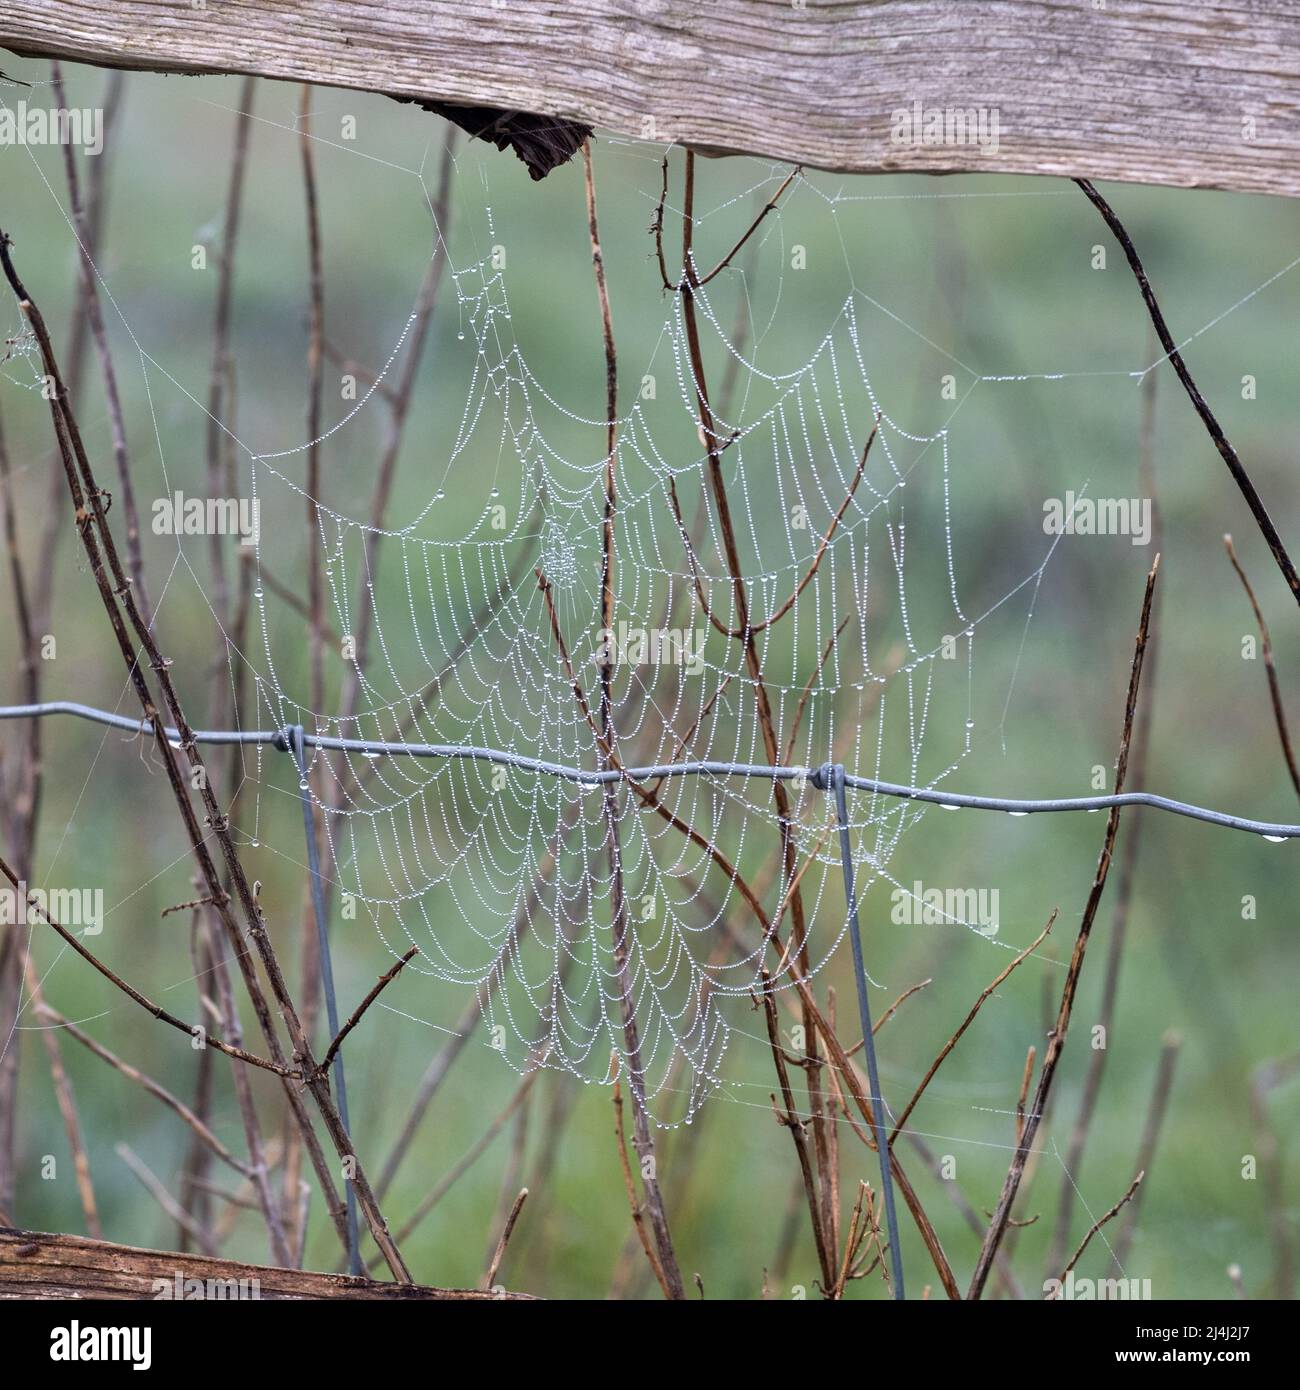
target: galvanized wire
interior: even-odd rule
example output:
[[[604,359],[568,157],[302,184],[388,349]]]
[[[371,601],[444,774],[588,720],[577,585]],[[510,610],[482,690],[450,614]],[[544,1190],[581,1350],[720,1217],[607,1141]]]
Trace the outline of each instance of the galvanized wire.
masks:
[[[347,738],[304,733],[304,747],[379,756],[467,759],[544,774],[594,789],[607,782],[698,775],[790,781],[811,781],[816,769],[802,766],[775,766],[704,760],[596,771],[574,767],[509,751],[473,745],[415,743]],[[938,805],[952,809],[966,808],[1018,815],[1099,811],[1115,807],[1144,806],[1214,825],[1279,840],[1300,839],[1300,825],[1269,822],[1217,811],[1148,792],[1136,791],[1087,797],[1024,799],[964,794],[845,774],[844,783],[849,790]],[[0,708],[0,720],[67,715],[139,735],[152,735],[151,723],[72,702],[63,701]],[[194,732],[196,743],[208,745],[263,745],[290,752],[290,728],[270,730],[203,730]],[[179,743],[180,733],[171,727],[163,729],[168,739]]]

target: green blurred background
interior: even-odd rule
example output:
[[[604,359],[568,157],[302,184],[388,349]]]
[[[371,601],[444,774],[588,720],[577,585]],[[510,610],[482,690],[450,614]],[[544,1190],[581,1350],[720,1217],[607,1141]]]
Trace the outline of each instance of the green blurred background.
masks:
[[[1137,497],[1144,369],[1159,356],[1133,279],[1097,214],[1070,183],[1000,177],[850,177],[810,172],[716,298],[724,327],[748,295],[764,371],[788,372],[811,355],[851,296],[873,386],[891,419],[918,436],[949,426],[955,555],[964,594],[992,602],[1042,562],[1042,500],[1087,485],[1090,496]],[[1144,822],[1115,1024],[1097,1119],[1081,1170],[1070,1247],[1130,1183],[1165,1034],[1182,1035],[1173,1091],[1127,1269],[1161,1297],[1226,1298],[1233,1262],[1252,1295],[1290,1294],[1300,1083],[1294,1078],[1251,1107],[1259,1067],[1296,1052],[1297,848],[1150,813]],[[1298,820],[1269,707],[1263,663],[1241,655],[1254,621],[1220,541],[1230,530],[1272,626],[1284,699],[1300,673],[1297,611],[1231,480],[1167,365],[1156,369],[1152,458],[1163,527],[1148,789],[1260,818]],[[215,261],[193,270],[192,247],[216,244],[240,83],[130,74],[112,144],[101,268],[139,498],[145,503],[170,485],[201,496]],[[1133,236],[1193,372],[1287,538],[1300,534],[1294,471],[1300,270],[1273,277],[1300,256],[1300,216],[1284,199],[1118,186],[1106,190]],[[987,1004],[912,1121],[978,1211],[993,1208],[1010,1153],[1011,1116],[1027,1046],[1041,1046],[1100,850],[1103,818],[931,814],[907,836],[890,869],[899,880],[998,887],[1001,941],[1023,947],[1059,906],[1053,937]],[[954,789],[1019,796],[1088,794],[1095,766],[1112,767],[1149,549],[1120,537],[1066,538],[1048,566],[1027,631],[1025,594],[979,632],[972,751],[949,783]],[[500,1277],[508,1286],[557,1297],[653,1292],[630,1238],[608,1090],[546,1072],[531,1093],[522,1166],[507,1173],[514,1121],[403,1246],[419,1280],[454,1286],[478,1281],[500,1224],[504,1184],[524,1185],[560,1114],[566,1116],[546,1188],[533,1188]],[[162,774],[130,739],[65,720],[49,724],[37,881],[103,884],[110,914],[95,949],[144,992],[183,1015],[194,1006],[184,917],[159,917],[192,894],[190,866]],[[378,368],[396,340],[429,256],[429,203],[448,126],[411,106],[322,89],[311,98],[325,256],[327,337],[348,359]],[[460,139],[449,238],[453,266],[506,246],[512,334],[542,385],[574,413],[600,418],[604,377],[579,164],[534,184],[514,157]],[[773,1120],[760,1016],[733,1000],[727,1087],[685,1128],[661,1133],[660,1165],[682,1267],[714,1297],[757,1297],[776,1260],[797,1177],[789,1139]],[[305,429],[307,280],[295,87],[259,85],[233,303],[237,433],[262,452],[297,447]],[[864,903],[878,1008],[917,980],[933,978],[881,1034],[883,1086],[898,1104],[1007,956],[960,929],[889,930],[886,887]],[[412,515],[445,485],[449,532],[471,525],[498,475],[497,438],[486,428],[443,477],[474,365],[450,278],[425,351],[390,516]],[[188,1135],[154,1100],[66,1041],[107,1237],[171,1249],[177,1231],[113,1151],[123,1138],[170,1184]],[[667,313],[647,231],[658,195],[660,149],[601,137],[594,153],[605,252],[627,393],[656,349]],[[76,284],[60,150],[0,148],[0,217],[24,279],[64,341]],[[1042,1218],[1017,1236],[1015,1269],[1031,1296],[1041,1283],[1063,1172],[1059,1162],[1079,1096],[1132,817],[1100,915],[1036,1175],[1017,1212]],[[519,1083],[478,1036],[444,1085],[385,1207],[395,1227],[473,1144]],[[376,1010],[347,1054],[354,1134],[371,1170],[388,1150],[441,1033]],[[194,1055],[38,931],[34,946],[50,1003],[183,1096],[191,1091]],[[22,1030],[17,1221],[33,1230],[83,1229],[64,1133],[37,1035]],[[55,659],[45,672],[45,695],[127,710],[120,662],[68,525],[56,560]],[[196,724],[208,704],[214,630],[202,590],[206,541],[174,541],[144,537],[161,641]],[[259,845],[244,852],[281,951],[295,961],[304,879],[294,776],[269,753],[240,806],[259,806]],[[47,412],[24,361],[8,361],[0,390],[25,554],[34,562],[53,454]],[[700,262],[722,255],[775,185],[770,164],[728,158],[699,161]],[[363,516],[383,430],[365,415],[324,446],[324,490],[341,512]],[[361,920],[334,925],[339,998],[346,1013],[390,960]],[[938,1176],[913,1155],[906,1162],[963,1283],[978,1249]],[[412,974],[390,996],[396,1007],[449,1027],[470,995]],[[305,589],[301,507],[271,516],[274,573]],[[278,607],[270,638],[285,685],[303,689],[304,622]],[[80,420],[105,485],[112,463],[103,393],[91,362]],[[801,1211],[797,1242],[773,1280],[774,1297],[811,1287],[817,1268]],[[947,596],[943,554],[932,539],[908,574],[921,608]],[[928,470],[910,501],[919,535],[942,536],[940,473]],[[4,699],[21,698],[8,571],[0,592]],[[227,1073],[219,1067],[214,1129],[237,1150],[243,1137]],[[237,1224],[225,1253],[265,1260],[265,1236],[250,1214]],[[339,1252],[316,1203],[307,1262],[332,1268]],[[872,1157],[845,1133],[844,1188],[876,1174]],[[69,69],[70,104],[98,105],[105,75]],[[555,446],[592,462],[591,433],[556,417]],[[933,1279],[911,1231],[903,1237],[913,1290]],[[853,991],[844,950],[826,971],[845,1007]],[[952,744],[956,706],[938,706],[936,739]],[[1098,1240],[1077,1273],[1113,1273]],[[45,68],[5,58],[8,73],[42,84]],[[6,338],[22,327],[9,295],[0,304]],[[326,422],[341,411],[327,369]],[[41,1180],[42,1155],[58,1157],[58,1178]],[[42,86],[3,98],[49,101]],[[271,1115],[275,1087],[254,1081]]]

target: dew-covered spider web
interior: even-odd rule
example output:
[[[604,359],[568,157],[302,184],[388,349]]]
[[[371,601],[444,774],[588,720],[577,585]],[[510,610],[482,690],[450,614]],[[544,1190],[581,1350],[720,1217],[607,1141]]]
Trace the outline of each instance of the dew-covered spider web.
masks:
[[[259,439],[220,421],[262,523],[252,554],[254,616],[242,646],[227,638],[228,680],[246,691],[242,728],[305,727],[308,736],[483,748],[595,772],[602,767],[601,661],[611,662],[610,745],[624,768],[697,760],[810,767],[837,760],[851,773],[938,789],[957,778],[982,718],[995,725],[1015,671],[980,672],[981,640],[989,623],[1026,628],[1055,541],[1042,535],[1024,572],[983,579],[963,571],[963,515],[981,480],[963,473],[961,439],[945,425],[918,431],[904,401],[878,389],[881,314],[847,277],[839,302],[800,300],[793,210],[837,238],[860,233],[862,211],[818,174],[800,175],[727,268],[694,293],[704,380],[694,366],[683,296],[660,285],[650,236],[663,150],[638,147],[644,185],[601,184],[601,147],[595,160],[602,215],[629,196],[645,211],[637,247],[607,252],[619,367],[611,629],[600,618],[609,459],[599,320],[588,244],[568,238],[587,275],[582,316],[500,253],[528,230],[497,225],[490,151],[459,150],[447,234],[434,216],[434,261],[443,260],[437,315],[458,325],[418,392],[458,391],[451,427],[404,449],[405,486],[381,518],[333,482],[329,450],[348,449],[351,469],[370,472],[419,324],[419,311],[366,324],[387,354],[342,397],[327,395],[320,437],[304,441],[296,414],[277,438]],[[635,1069],[649,1109],[661,1122],[688,1117],[719,1081],[735,1014],[757,989],[789,989],[795,969],[814,977],[842,948],[846,919],[831,802],[806,780],[789,781],[785,829],[771,779],[701,775],[649,779],[608,799],[602,787],[477,758],[384,756],[309,748],[309,775],[336,909],[368,922],[394,956],[418,946],[406,978],[419,972],[479,996],[492,1043],[512,1068],[560,1067],[595,1083]],[[312,500],[330,648],[341,664],[315,709],[304,654],[309,630],[276,583],[285,533]],[[859,792],[849,803],[859,894],[881,884],[911,892],[890,867],[926,806]],[[727,251],[790,171],[753,163],[750,186],[711,199],[704,175],[696,192],[695,238]],[[267,787],[286,776],[283,756],[263,745],[247,752],[240,836],[258,845]],[[151,402],[165,392],[206,424],[198,395],[137,341]],[[35,385],[31,344],[17,329],[6,344],[5,377]],[[680,199],[670,193],[662,217],[669,277],[680,277]],[[565,313],[588,325],[580,340],[557,324],[553,353],[534,321]],[[326,459],[320,495],[309,496],[307,466],[314,449]],[[420,199],[435,212],[433,159],[417,172]],[[567,170],[576,227],[585,237],[579,171]],[[578,341],[594,371],[575,375],[564,364]],[[996,946],[995,925],[946,916]],[[617,930],[615,880],[621,878],[627,929]],[[715,437],[701,430],[700,393],[709,399]],[[393,198],[415,196],[415,183],[394,178]],[[747,895],[756,895],[776,932],[766,932]]]
[[[384,529],[320,503],[318,514],[329,615],[339,633],[354,633],[372,605],[371,661],[352,670],[359,692],[354,713],[310,709],[270,639],[252,656],[264,718],[326,736],[485,747],[595,771],[603,764],[595,721],[601,657],[613,658],[613,745],[625,767],[693,759],[768,764],[760,702],[765,697],[781,763],[813,767],[833,756],[851,771],[932,788],[953,777],[971,747],[975,661],[982,624],[1012,597],[1031,598],[1041,567],[995,598],[967,596],[960,571],[960,483],[948,433],[912,434],[873,389],[870,356],[854,298],[845,299],[806,362],[768,371],[725,324],[710,286],[696,293],[706,361],[734,383],[715,423],[760,680],[746,657],[740,612],[708,469],[680,295],[651,298],[663,324],[653,356],[619,363],[633,390],[616,423],[615,624],[601,623],[607,420],[565,401],[548,366],[528,360],[512,335],[511,276],[487,255],[449,268],[471,381],[457,427],[436,452],[442,475],[419,508]],[[758,878],[768,912],[785,902],[782,937],[791,929],[791,881],[780,861],[781,828],[771,782],[699,776],[648,782],[655,806],[620,788],[612,826],[600,788],[475,760],[320,754],[312,761],[336,881],[395,953],[420,948],[412,968],[479,992],[500,1053],[514,1067],[559,1066],[594,1080],[612,1076],[611,1051],[639,1067],[649,1103],[666,1087],[688,1093],[687,1114],[717,1081],[728,1038],[726,999],[753,993],[765,968],[783,988],[791,975],[742,901],[728,863]],[[811,974],[839,949],[846,923],[825,795],[796,785],[791,815]],[[900,840],[926,811],[912,804],[860,796],[851,809],[861,890],[885,880]],[[252,491],[270,511],[302,489],[303,448],[249,455]],[[511,485],[484,488],[477,515],[444,521],[445,501],[480,457],[498,454]],[[626,962],[616,952],[609,843],[615,835],[627,902]],[[945,602],[923,606],[911,599],[915,571],[938,568],[947,575]],[[384,569],[401,577],[380,602],[369,560],[381,536]],[[638,1027],[640,1060],[630,1058],[622,1011],[625,993]],[[777,170],[716,217],[771,195]],[[331,429],[346,430],[374,399],[369,393]],[[483,242],[500,244],[490,207],[484,208]]]

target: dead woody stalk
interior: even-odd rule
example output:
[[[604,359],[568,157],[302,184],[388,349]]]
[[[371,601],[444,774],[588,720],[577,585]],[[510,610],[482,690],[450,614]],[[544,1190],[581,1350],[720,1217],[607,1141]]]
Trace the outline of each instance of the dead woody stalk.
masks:
[[[143,715],[150,723],[158,759],[167,776],[207,894],[214,899],[225,935],[239,965],[273,1063],[289,1069],[268,1001],[255,972],[207,841],[214,836],[244,916],[243,928],[269,980],[276,1005],[288,1030],[296,1061],[309,1076],[306,1084],[339,1157],[353,1167],[357,1199],[372,1235],[396,1278],[410,1283],[410,1274],[390,1235],[324,1079],[314,1074],[317,1064],[265,926],[260,909],[233,842],[228,821],[211,788],[205,766],[153,630],[141,614],[107,521],[106,496],[94,476],[44,319],[14,269],[9,238],[0,229],[0,265],[34,333],[50,388],[49,403],[58,449],[75,512],[79,537]],[[339,1206],[329,1171],[297,1088],[286,1080],[285,1092],[334,1213]],[[189,776],[183,775],[143,669],[147,661],[188,763]],[[203,814],[202,825],[190,799],[190,786],[197,786]],[[138,659],[131,634],[142,649],[145,662]]]

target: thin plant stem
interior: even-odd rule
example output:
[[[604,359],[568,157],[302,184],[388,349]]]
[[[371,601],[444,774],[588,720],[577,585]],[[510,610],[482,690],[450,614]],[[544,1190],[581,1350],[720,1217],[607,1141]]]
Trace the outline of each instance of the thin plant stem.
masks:
[[[73,1159],[74,1172],[88,1234],[96,1240],[104,1237],[94,1190],[89,1159],[85,1144],[73,1087],[63,1062],[56,1030],[52,1028],[41,1028],[41,1035],[46,1051],[56,1096]],[[29,950],[23,962],[28,992],[38,1015],[43,1015],[47,1008],[44,1002],[40,979]]]
[[[187,1213],[167,1190],[163,1183],[134,1151],[125,1142],[119,1142],[115,1147],[115,1151],[171,1220],[184,1227],[195,1241],[202,1253],[208,1256],[216,1256],[219,1250],[211,1231],[200,1225]]]
[[[889,1143],[894,1143],[940,1067],[974,1021],[984,1003],[1024,960],[1034,953],[1048,935],[1057,918],[1057,912],[1053,911],[1044,929],[1032,943],[1017,955],[981,993],[958,1028],[941,1049],[916,1088],[911,1098],[895,1122]]]
[[[647,1212],[668,1297],[682,1300],[685,1296],[657,1174],[655,1147],[647,1111],[640,1041],[632,991],[631,954],[632,930],[624,886],[618,784],[610,781],[604,787],[603,804],[607,833],[613,954],[618,981],[629,1088],[633,1101],[633,1130]],[[602,577],[599,608],[600,626],[606,632],[613,630],[616,587],[617,467],[618,455],[618,364],[611,309],[599,233],[590,140],[583,142],[584,180],[589,236],[601,318],[606,377],[606,434],[605,493],[602,532]],[[600,663],[599,716],[603,747],[612,751],[618,744],[613,721],[613,654],[606,649]]]
[[[529,1194],[525,1186],[520,1190],[511,1207],[481,1285],[482,1290],[489,1291],[493,1289],[510,1240],[524,1204]]]
[[[1122,969],[1144,831],[1144,818],[1134,817],[1127,827],[1107,954],[1097,1026],[1103,1029],[1108,1045],[1090,1050],[1081,1097],[1068,1141],[1064,1163],[1066,1174],[1081,1172],[1085,1149],[1097,1108],[1110,1049],[1109,1044],[1114,1024]],[[1163,533],[1162,513],[1157,501],[1154,475],[1157,377],[1151,372],[1144,381],[1139,436],[1139,488],[1152,502],[1151,538],[1156,554],[1162,551]],[[1146,695],[1134,724],[1131,777],[1138,786],[1145,785],[1149,758],[1161,635],[1157,625],[1149,634],[1143,676]],[[1048,1275],[1060,1267],[1065,1257],[1076,1192],[1073,1181],[1062,1182],[1047,1267]]]
[[[966,1298],[980,1298],[999,1246],[1005,1234],[1030,1151],[1042,1119],[1065,1042],[1088,943],[1107,880],[1119,826],[1121,807],[1115,806],[1111,809],[1094,879],[1077,934],[1053,1028],[1050,1034],[1032,1106],[1025,1118],[1022,1136],[1015,1150],[994,1214],[982,1245]],[[1159,563],[1158,555],[1148,575],[1130,674],[1115,779],[1116,793],[1122,791],[1127,774],[1130,747]]]
[[[1137,1168],[1139,1172],[1150,1173],[1172,1090],[1175,1068],[1182,1044],[1181,1036],[1171,1029],[1163,1038],[1155,1083],[1140,1146]],[[1138,1217],[1144,1188],[1135,1193],[1118,1229],[1114,1245],[1114,1259],[1121,1271],[1125,1266],[1138,1223]]]
[[[152,608],[145,585],[138,510],[134,493],[124,419],[117,379],[103,319],[96,280],[97,273],[87,250],[91,228],[82,200],[74,144],[67,140],[63,145],[64,166],[69,193],[69,214],[81,254],[78,261],[82,282],[82,301],[101,372],[107,405],[111,439],[125,524],[128,565],[138,604],[146,622],[151,621]],[[51,65],[52,89],[59,108],[67,105],[60,64],[56,59]]]
[[[1300,576],[1251,478],[1196,385],[1168,328],[1132,239],[1109,203],[1087,179],[1074,179],[1075,183],[1098,210],[1124,251],[1165,354],[1247,504],[1297,602],[1300,603]]]
[[[1059,1277],[1062,1284],[1085,1252],[1094,1236],[1133,1198],[1145,1176],[1145,1172],[1139,1172],[1124,1195],[1112,1207],[1093,1223]]]
[[[37,1014],[47,1019],[60,1031],[72,1037],[94,1055],[157,1099],[177,1116],[214,1155],[243,1177],[251,1177],[250,1166],[233,1154],[192,1110],[154,1079],[119,1057],[86,1033],[73,1022],[43,1001],[36,1006]]]
[[[381,993],[397,976],[408,962],[419,953],[419,947],[411,947],[386,973],[382,975],[355,1010],[334,1036],[319,1064],[322,1073],[328,1072],[333,1061],[346,1038],[356,1027],[365,1013]]]
[[[326,1082],[314,1078],[315,1059],[292,1000],[260,910],[230,834],[228,817],[220,810],[192,729],[185,717],[165,659],[148,624],[143,621],[108,526],[102,491],[95,480],[59,370],[43,316],[25,289],[13,265],[8,237],[0,230],[0,265],[33,329],[51,387],[49,405],[83,548],[134,690],[153,731],[153,739],[208,893],[219,900],[226,896],[207,843],[209,832],[215,840],[243,911],[246,933],[268,978],[279,1013],[287,1027],[313,1099],[339,1156],[355,1163],[353,1175],[359,1202],[374,1236],[398,1281],[410,1282],[410,1276],[380,1214],[365,1173],[355,1156]],[[240,932],[226,902],[216,908],[242,971],[245,984],[276,1066],[282,1066],[283,1051],[262,986],[243,950]],[[194,782],[184,780],[128,631],[128,624],[143,648],[177,732]],[[291,1085],[284,1091],[313,1154],[313,1164],[327,1193],[334,1186],[301,1098]],[[208,831],[201,829],[188,795],[196,783]]]
[[[1223,540],[1230,561],[1247,594],[1259,629],[1261,654],[1264,660],[1274,717],[1282,752],[1292,784],[1300,796],[1300,769],[1297,764],[1274,660],[1270,633],[1260,605],[1247,575],[1237,556],[1230,534],[1224,534]]]

